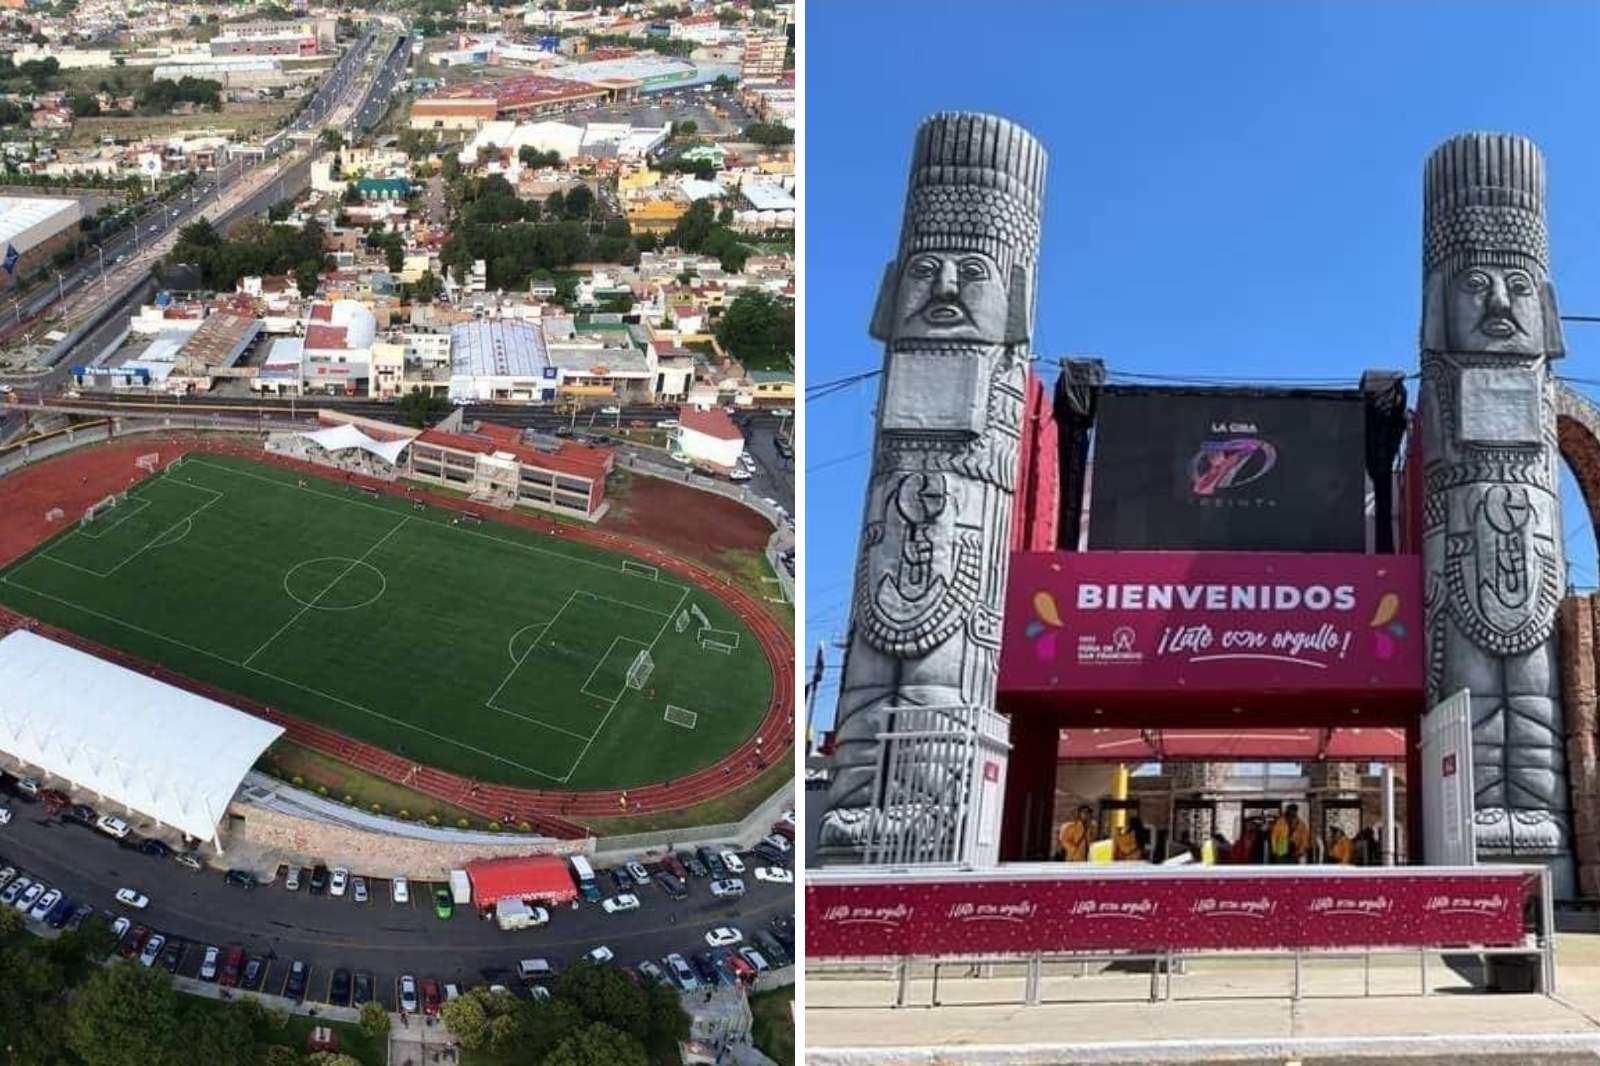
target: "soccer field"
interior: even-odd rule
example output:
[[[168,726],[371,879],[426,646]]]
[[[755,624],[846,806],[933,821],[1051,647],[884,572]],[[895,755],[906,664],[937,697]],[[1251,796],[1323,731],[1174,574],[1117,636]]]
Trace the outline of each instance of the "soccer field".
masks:
[[[75,524],[0,574],[0,600],[14,609],[425,763],[489,782],[537,788],[624,788],[672,778],[712,764],[754,732],[768,708],[772,679],[763,649],[737,616],[716,597],[664,570],[562,537],[506,525],[454,523],[455,514],[242,459],[206,454],[148,479],[88,524]]]

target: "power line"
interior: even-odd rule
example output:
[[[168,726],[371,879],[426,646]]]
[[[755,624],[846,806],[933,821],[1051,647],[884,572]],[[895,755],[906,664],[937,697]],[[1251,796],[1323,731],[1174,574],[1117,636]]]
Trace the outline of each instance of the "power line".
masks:
[[[812,465],[808,465],[805,471],[809,474],[852,461],[866,455],[870,449],[863,448],[854,452]]]

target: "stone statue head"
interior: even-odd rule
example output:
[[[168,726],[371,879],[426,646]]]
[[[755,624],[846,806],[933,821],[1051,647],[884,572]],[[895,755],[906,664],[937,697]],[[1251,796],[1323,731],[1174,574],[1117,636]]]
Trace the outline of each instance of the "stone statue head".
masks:
[[[1565,353],[1549,270],[1545,212],[1545,176],[1543,158],[1533,141],[1511,134],[1470,133],[1447,140],[1430,155],[1425,168],[1424,203],[1424,304],[1421,344],[1425,352],[1477,353],[1556,358]]]
[[[894,346],[927,347],[941,344],[992,345],[1025,343],[1031,335],[1033,297],[1046,159],[1042,146],[1031,134],[1005,119],[981,114],[941,112],[924,122],[917,134],[898,257],[886,268],[872,327],[873,336]]]

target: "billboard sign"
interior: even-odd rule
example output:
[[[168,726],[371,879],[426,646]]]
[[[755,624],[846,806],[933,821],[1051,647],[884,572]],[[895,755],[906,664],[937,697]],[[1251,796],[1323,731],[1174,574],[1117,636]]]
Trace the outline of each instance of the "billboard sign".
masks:
[[[1370,947],[1510,946],[1523,943],[1525,897],[1536,888],[1536,877],[1525,870],[1417,868],[1389,873],[1336,874],[1319,871],[1282,875],[1221,876],[1214,869],[1193,875],[1110,876],[1066,870],[1052,876],[998,875],[851,883],[810,877],[806,886],[806,951],[809,958],[949,957],[1084,951],[1351,949]]]
[[[1091,549],[1362,551],[1365,546],[1365,406],[1359,394],[1266,394],[1231,390],[1120,392],[1112,389],[1102,397],[1096,420],[1088,543]]]
[[[1159,552],[1021,552],[1012,554],[1002,646],[1000,691],[1135,692],[1341,691],[1419,693],[1422,689],[1421,571],[1419,557],[1330,554]]]

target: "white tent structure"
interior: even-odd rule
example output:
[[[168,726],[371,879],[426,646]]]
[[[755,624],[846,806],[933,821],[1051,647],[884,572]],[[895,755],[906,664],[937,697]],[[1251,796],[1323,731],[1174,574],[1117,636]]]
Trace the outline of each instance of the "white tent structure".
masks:
[[[30,632],[16,631],[0,639],[0,750],[73,785],[201,840],[210,840],[220,852],[217,827],[247,770],[284,729],[219,703],[184,691]]]
[[[354,425],[348,423],[324,429],[299,433],[329,453],[351,448],[357,448],[383,459],[391,465],[396,463],[400,455],[411,442],[407,439],[381,441],[368,435]]]

